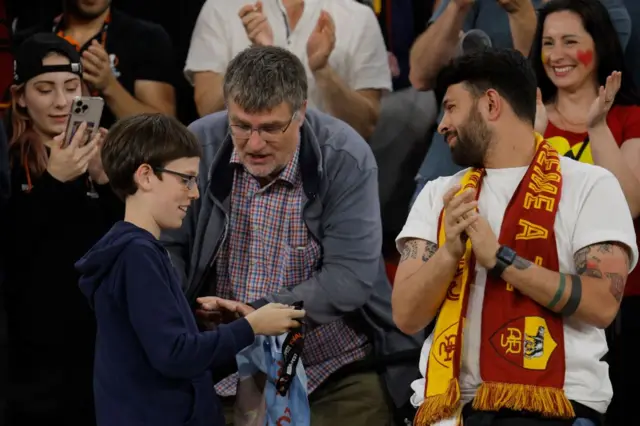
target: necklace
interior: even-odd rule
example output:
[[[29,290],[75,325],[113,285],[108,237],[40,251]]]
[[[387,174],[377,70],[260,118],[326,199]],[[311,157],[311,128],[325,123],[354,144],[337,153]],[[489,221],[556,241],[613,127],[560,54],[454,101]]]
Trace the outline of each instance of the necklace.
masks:
[[[554,108],[562,120],[562,121],[571,126],[580,127],[586,127],[587,125],[587,121],[577,122],[572,121],[566,118],[566,116],[561,112],[556,103],[554,103]]]

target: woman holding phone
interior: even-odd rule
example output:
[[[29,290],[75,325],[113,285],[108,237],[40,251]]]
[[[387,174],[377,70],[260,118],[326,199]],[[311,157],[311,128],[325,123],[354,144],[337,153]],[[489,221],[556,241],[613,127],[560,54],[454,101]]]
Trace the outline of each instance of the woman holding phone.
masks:
[[[73,101],[82,94],[82,70],[79,54],[71,44],[53,34],[35,34],[21,44],[16,55],[16,68],[8,126],[11,191],[1,237],[6,270],[4,297],[8,330],[8,379],[7,424],[14,426],[38,424],[95,424],[92,396],[92,371],[95,336],[94,317],[78,288],[78,277],[73,265],[123,215],[124,207],[111,190],[100,160],[100,148],[106,132],[103,128],[88,139],[84,122],[70,138],[65,135]]]

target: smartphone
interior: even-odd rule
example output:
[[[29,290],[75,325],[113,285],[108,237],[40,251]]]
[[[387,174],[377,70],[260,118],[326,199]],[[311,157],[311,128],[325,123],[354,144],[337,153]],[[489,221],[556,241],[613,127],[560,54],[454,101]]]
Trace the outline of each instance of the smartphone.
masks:
[[[90,141],[97,133],[100,127],[100,122],[104,106],[104,100],[100,97],[94,97],[83,96],[76,97],[73,101],[65,135],[64,146],[68,146],[81,123],[86,122],[87,126],[83,140],[80,145],[83,145]]]

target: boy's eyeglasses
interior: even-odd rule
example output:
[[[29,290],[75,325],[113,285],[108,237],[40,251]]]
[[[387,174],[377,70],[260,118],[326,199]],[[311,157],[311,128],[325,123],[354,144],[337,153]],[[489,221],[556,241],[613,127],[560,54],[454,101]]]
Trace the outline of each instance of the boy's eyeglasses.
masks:
[[[159,173],[165,173],[173,175],[181,179],[181,180],[188,190],[194,189],[198,184],[198,176],[191,175],[178,172],[168,169],[159,167],[155,167],[153,170]]]

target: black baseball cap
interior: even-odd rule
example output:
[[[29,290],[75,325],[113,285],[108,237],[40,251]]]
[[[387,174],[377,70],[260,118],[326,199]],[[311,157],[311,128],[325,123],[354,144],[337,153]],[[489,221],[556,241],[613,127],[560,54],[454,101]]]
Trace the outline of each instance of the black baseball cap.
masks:
[[[82,73],[81,56],[74,46],[67,41],[53,33],[38,33],[31,36],[25,40],[19,45],[15,54],[14,67],[14,84],[23,84],[32,78],[44,73],[53,72],[69,72],[77,75],[81,77]],[[63,65],[43,65],[43,61],[46,56],[53,52],[58,53],[68,58],[71,63]]]

